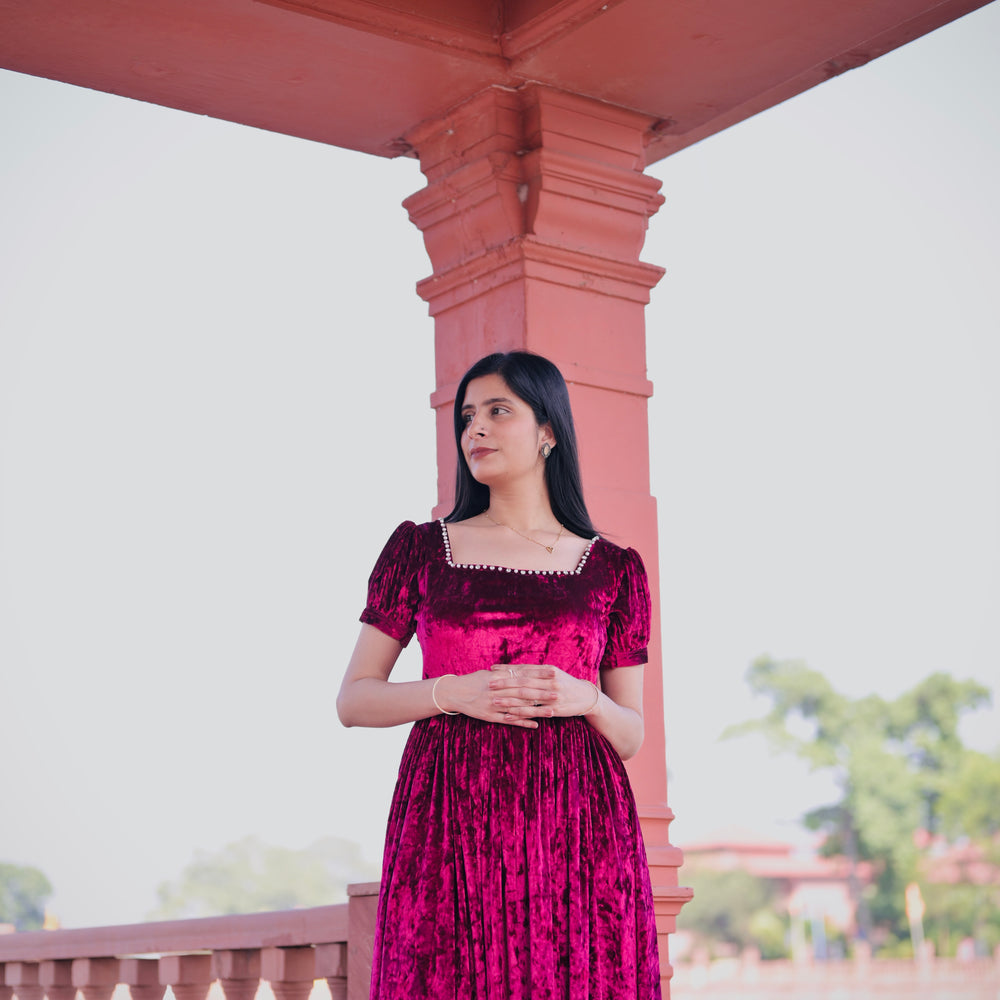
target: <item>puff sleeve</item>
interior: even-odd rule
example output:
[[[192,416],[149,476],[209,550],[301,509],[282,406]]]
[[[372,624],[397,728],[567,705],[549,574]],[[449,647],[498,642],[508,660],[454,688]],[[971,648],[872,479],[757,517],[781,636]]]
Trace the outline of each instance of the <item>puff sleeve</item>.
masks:
[[[416,614],[419,601],[419,576],[421,547],[417,526],[410,520],[397,527],[383,549],[369,578],[367,604],[360,617],[360,621],[373,626],[406,646],[414,634],[416,627]]]
[[[618,593],[610,608],[608,618],[608,641],[601,663],[601,669],[644,664],[648,659],[647,649],[651,625],[651,603],[647,576],[641,557],[634,549],[629,548],[623,551]]]

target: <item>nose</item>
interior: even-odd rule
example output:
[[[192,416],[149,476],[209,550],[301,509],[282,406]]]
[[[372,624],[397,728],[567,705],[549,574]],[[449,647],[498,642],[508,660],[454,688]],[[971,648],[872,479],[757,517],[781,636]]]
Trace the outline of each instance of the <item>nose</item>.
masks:
[[[476,414],[470,420],[465,430],[470,438],[483,436],[486,432],[480,415]]]

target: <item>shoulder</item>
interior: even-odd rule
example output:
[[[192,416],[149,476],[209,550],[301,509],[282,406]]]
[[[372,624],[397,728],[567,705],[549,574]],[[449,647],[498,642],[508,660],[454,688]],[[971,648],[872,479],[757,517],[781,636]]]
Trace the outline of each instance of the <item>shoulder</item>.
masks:
[[[436,533],[440,534],[441,530],[440,521],[433,521],[418,523],[411,520],[407,520],[400,523],[393,531],[391,538],[404,538],[410,540],[428,537]]]
[[[643,560],[638,551],[631,547],[620,546],[602,536],[598,536],[594,543],[593,548],[601,554],[608,564],[621,574],[633,574],[645,576],[646,572]]]
[[[383,549],[383,556],[390,556],[397,560],[412,560],[413,557],[432,549],[441,536],[440,522],[434,521],[417,524],[409,520],[401,523],[392,532]]]

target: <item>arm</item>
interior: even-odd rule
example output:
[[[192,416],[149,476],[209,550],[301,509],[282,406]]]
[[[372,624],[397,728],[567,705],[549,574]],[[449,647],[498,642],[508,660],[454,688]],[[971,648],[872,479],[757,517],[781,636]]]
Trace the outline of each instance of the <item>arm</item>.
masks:
[[[487,687],[492,674],[488,671],[408,682],[390,682],[389,677],[403,647],[401,643],[372,626],[363,624],[337,698],[337,713],[344,726],[388,727],[412,722],[440,714],[441,709],[486,720],[537,729],[537,722],[530,718],[506,718],[506,712],[494,705],[493,692]],[[436,694],[439,707],[435,705],[432,693]]]
[[[337,697],[337,712],[343,726],[389,727],[415,721],[438,713],[431,697],[432,681],[403,682],[389,683],[388,678],[403,648],[402,644],[371,625],[363,624]]]
[[[602,691],[593,710],[586,715],[588,722],[611,742],[623,760],[628,760],[638,752],[644,739],[644,724],[642,698],[644,665],[601,670]]]

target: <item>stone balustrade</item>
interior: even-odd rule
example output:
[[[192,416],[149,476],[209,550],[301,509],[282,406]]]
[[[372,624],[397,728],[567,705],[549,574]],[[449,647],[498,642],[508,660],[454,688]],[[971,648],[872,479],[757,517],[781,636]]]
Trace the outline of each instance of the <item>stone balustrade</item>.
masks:
[[[368,1000],[372,946],[378,883],[349,886],[347,904],[288,911],[117,926],[0,935],[0,1000],[76,1000],[77,990],[84,1000],[111,1000],[112,994],[126,986],[132,1000],[163,1000],[168,987],[176,1000],[207,1000],[211,989],[221,990],[224,1000],[252,1000],[265,982],[277,1000],[307,1000],[318,980],[326,981],[332,1000]]]

